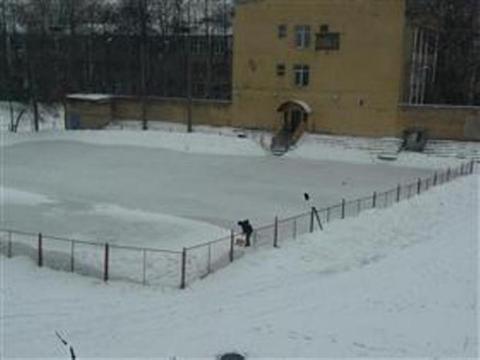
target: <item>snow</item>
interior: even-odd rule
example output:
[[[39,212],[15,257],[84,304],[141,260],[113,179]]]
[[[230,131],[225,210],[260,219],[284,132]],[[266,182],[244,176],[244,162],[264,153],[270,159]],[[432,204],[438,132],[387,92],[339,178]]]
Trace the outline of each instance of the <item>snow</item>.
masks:
[[[275,157],[265,153],[255,140],[201,133],[107,131],[52,132],[5,134],[2,143],[3,187],[36,194],[49,198],[53,202],[27,206],[19,203],[8,204],[0,227],[84,240],[179,250],[184,246],[213,240],[225,236],[238,220],[249,218],[255,227],[273,222],[276,215],[281,218],[302,213],[309,209],[303,198],[303,192],[309,192],[318,208],[336,204],[344,197],[350,199],[370,195],[375,191],[383,191],[431,174],[430,170],[415,167],[415,161],[408,167],[390,166],[386,164],[359,164],[354,161],[344,162]]]
[[[89,93],[79,93],[77,94],[71,94],[67,95],[68,100],[69,99],[77,100],[90,101],[97,101],[108,100],[112,98],[112,96],[107,94]]]
[[[48,204],[53,203],[53,200],[43,195],[18,190],[10,188],[6,188],[0,185],[0,203],[5,205],[10,204],[24,205],[33,206],[43,204]]]
[[[120,357],[204,357],[212,359],[224,352],[237,351],[252,357],[478,357],[478,301],[479,177],[474,175],[437,188],[387,210],[368,210],[356,218],[330,223],[323,232],[280,243],[281,249],[246,250],[232,265],[190,285],[185,291],[154,285],[144,287],[117,278],[106,284],[95,278],[35,267],[33,260],[21,256],[8,259],[0,254],[0,358],[17,357],[69,358],[55,334],[56,330],[73,345],[79,358]],[[275,216],[285,217],[302,213],[310,207],[303,201],[303,193],[308,191],[318,208],[409,183],[446,167],[459,165],[459,160],[401,153],[395,162],[380,161],[373,152],[345,140],[349,147],[324,143],[324,136],[306,135],[294,151],[282,158],[271,156],[264,146],[270,135],[255,131],[197,126],[194,134],[186,134],[183,124],[150,123],[157,131],[139,132],[133,123],[117,123],[103,131],[59,131],[60,127],[47,126],[38,134],[31,133],[26,123],[17,135],[0,131],[1,185],[0,228],[10,228],[97,242],[174,250],[223,237],[241,219],[249,218],[255,226],[272,223]],[[112,249],[113,272],[142,263],[133,258],[120,256]],[[178,258],[161,275],[174,275],[174,286],[178,286]],[[55,124],[60,117],[45,115],[45,124]],[[8,123],[8,118],[0,107],[0,124]],[[69,250],[60,249],[46,257],[65,255]],[[92,255],[78,247],[80,258]],[[148,266],[163,266],[157,257]]]
[[[214,358],[224,352],[237,351],[251,358],[260,357],[342,357],[403,357],[478,358],[478,304],[479,176],[470,176],[433,189],[419,197],[400,203],[389,209],[364,212],[359,217],[333,223],[323,232],[315,233],[284,244],[280,249],[262,249],[238,260],[229,267],[195,283],[184,292],[120,282],[104,284],[97,280],[35,267],[28,259],[0,257],[2,269],[1,357],[69,357],[55,335],[56,330],[73,345],[79,358],[136,357],[160,358],[169,356]]]
[[[10,103],[4,101],[0,101],[0,137],[1,139],[0,144],[4,142],[3,138],[8,134],[4,134],[9,130],[12,114],[15,122],[18,116],[21,116],[17,131],[20,133],[30,132],[34,131],[33,112],[33,108],[30,104],[26,104],[15,102]],[[51,105],[39,104],[39,114],[40,116],[39,127],[41,131],[60,131],[64,130],[64,107],[60,104],[55,104]]]
[[[323,143],[318,141],[315,136],[308,136],[302,140],[299,146],[286,156],[293,158],[300,159],[322,160],[352,162],[360,164],[387,164],[391,166],[397,166],[406,167],[411,166],[429,169],[435,169],[458,166],[459,160],[455,158],[450,158],[430,156],[421,153],[407,152],[400,152],[396,157],[395,161],[388,160],[386,161],[378,158],[378,154],[366,151],[359,150],[358,148],[348,148],[330,143],[325,142]],[[389,149],[390,153],[398,149]]]

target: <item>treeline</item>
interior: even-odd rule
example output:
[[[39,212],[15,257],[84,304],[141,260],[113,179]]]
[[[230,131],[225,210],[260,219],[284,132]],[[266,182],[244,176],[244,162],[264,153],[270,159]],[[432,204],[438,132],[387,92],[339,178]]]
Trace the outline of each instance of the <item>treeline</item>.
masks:
[[[231,95],[231,69],[232,49],[231,28],[232,6],[230,0],[0,0],[0,29],[1,33],[0,56],[0,98],[6,100],[35,100],[49,102],[61,100],[67,93],[86,92],[96,92],[137,96],[150,95],[175,97],[191,95],[195,97],[228,99]]]
[[[462,105],[480,105],[480,0],[407,0],[408,18],[413,24],[435,31],[431,44],[424,45],[434,47],[433,54],[435,58],[434,69],[426,69],[426,71],[435,71],[428,78],[432,80],[427,84],[426,103]]]

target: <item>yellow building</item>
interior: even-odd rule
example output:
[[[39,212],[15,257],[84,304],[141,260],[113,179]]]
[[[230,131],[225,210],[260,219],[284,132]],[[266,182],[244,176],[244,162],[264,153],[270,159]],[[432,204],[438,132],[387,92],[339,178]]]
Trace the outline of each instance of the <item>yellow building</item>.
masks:
[[[290,125],[297,125],[299,118],[305,119],[307,130],[313,132],[375,136],[397,134],[397,109],[402,92],[405,15],[404,1],[397,0],[244,0],[237,7],[235,17],[233,117],[235,126],[256,126],[260,124],[275,129],[282,126],[286,118]]]
[[[406,89],[419,90],[418,77],[411,78],[412,65],[429,56],[412,58],[412,54],[418,49],[419,28],[408,22],[406,15],[406,0],[237,0],[234,21],[233,83],[232,100],[230,104],[194,103],[192,111],[194,123],[268,129],[281,134],[288,140],[296,140],[304,130],[311,132],[359,136],[401,136],[404,130],[413,127],[426,129],[432,138],[469,139],[480,139],[480,109],[475,107],[427,106],[418,101],[412,103],[406,95]],[[149,120],[185,121],[185,101],[151,98],[147,113]],[[127,109],[138,109],[138,102],[119,98],[114,100],[112,118],[119,119],[126,113],[131,120],[133,113]]]

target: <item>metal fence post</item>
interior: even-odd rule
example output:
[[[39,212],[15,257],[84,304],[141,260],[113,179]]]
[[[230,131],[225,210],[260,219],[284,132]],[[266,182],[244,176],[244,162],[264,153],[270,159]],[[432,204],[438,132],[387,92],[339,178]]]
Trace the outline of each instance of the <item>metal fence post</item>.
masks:
[[[230,245],[229,256],[230,262],[233,262],[234,260],[234,231],[232,228],[230,238]]]
[[[437,184],[437,179],[438,181],[437,176],[437,172],[435,172],[434,175],[433,186],[436,186]]]
[[[345,210],[346,200],[344,199],[342,199],[342,207],[341,211],[342,219],[345,219]]]
[[[293,239],[296,239],[297,231],[297,220],[295,217],[293,225]]]
[[[401,187],[400,183],[397,187],[397,195],[396,197],[397,203],[400,202],[401,192]]]
[[[418,178],[417,185],[417,195],[421,193],[421,185],[422,181],[421,178]]]
[[[147,257],[147,253],[146,249],[143,249],[143,270],[142,284],[145,285],[146,285],[146,267]]]
[[[471,160],[470,165],[470,174],[473,174],[474,172],[474,160]]]
[[[105,244],[104,253],[104,280],[106,283],[109,279],[109,244],[107,243]]]
[[[12,233],[13,232],[9,231],[7,233],[8,238],[7,249],[7,257],[10,258],[12,257]]]
[[[274,239],[273,246],[276,248],[278,248],[278,216],[275,217],[274,232]]]
[[[310,221],[309,232],[312,233],[313,233],[314,229],[314,210],[312,206],[310,213]]]
[[[207,273],[210,274],[211,272],[211,244],[208,244],[208,256]]]
[[[181,280],[180,289],[185,289],[186,285],[186,265],[187,253],[187,249],[185,248],[184,247],[182,252],[181,269]]]
[[[326,222],[328,223],[330,222],[331,212],[331,207],[328,207],[327,209]]]
[[[72,273],[75,271],[74,257],[75,245],[75,241],[72,240],[71,243],[70,263],[70,269]]]
[[[38,235],[38,266],[41,267],[43,266],[43,252],[42,235],[40,232]]]
[[[447,170],[446,179],[447,182],[450,181],[450,175],[451,171],[450,166]]]
[[[372,208],[376,208],[377,198],[377,193],[376,190],[373,194],[372,199]]]

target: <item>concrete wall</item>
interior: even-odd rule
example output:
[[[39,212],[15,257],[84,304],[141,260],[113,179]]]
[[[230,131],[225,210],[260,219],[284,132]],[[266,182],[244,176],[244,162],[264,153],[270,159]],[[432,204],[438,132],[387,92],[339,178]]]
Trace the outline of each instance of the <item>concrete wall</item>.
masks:
[[[238,126],[258,126],[273,129],[278,128],[281,116],[275,112],[281,103],[291,99],[304,100],[314,109],[306,128],[310,131],[341,134],[376,136],[385,135],[398,135],[400,130],[397,121],[397,108],[401,95],[404,65],[405,0],[294,0],[245,0],[237,7],[234,27],[234,87],[233,92],[234,114],[234,124]],[[331,32],[340,32],[340,51],[315,51],[315,36],[321,24],[328,24]],[[296,49],[294,42],[294,29],[296,25],[310,25],[312,30],[312,43],[309,49]],[[307,88],[299,88],[294,85],[293,64],[309,64],[311,71],[311,81]],[[288,38],[278,39],[277,30],[279,24],[288,25]],[[279,77],[276,73],[276,63],[285,63],[287,71],[285,76]]]
[[[66,99],[66,120],[67,128],[92,129],[102,128],[112,121],[117,120],[140,120],[142,112],[141,103],[137,98],[129,97],[112,97],[108,101],[98,102],[86,100]],[[232,107],[230,102],[226,101],[194,100],[192,107],[192,121],[193,125],[198,125],[207,124],[217,126],[230,126],[232,122]],[[183,123],[187,124],[188,104],[185,99],[150,98],[147,103],[147,121],[163,121]]]
[[[403,129],[411,127],[415,127],[427,129],[430,138],[441,139],[468,140],[480,140],[480,107],[429,106],[427,105],[414,106],[402,105],[399,109],[399,123]]]
[[[66,129],[98,129],[107,125],[112,119],[112,100],[99,102],[80,100],[68,99],[66,100],[65,123]]]
[[[193,125],[208,124],[216,126],[227,126],[231,125],[232,112],[231,103],[227,101],[193,100],[192,115]],[[147,103],[147,117],[148,121],[163,121],[183,123],[187,123],[188,103],[186,99],[174,98],[150,98]],[[113,116],[114,120],[137,120],[141,119],[141,102],[134,98],[119,97],[115,99],[114,105]]]

